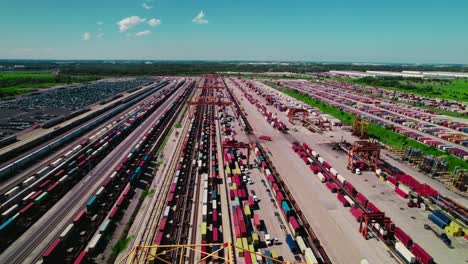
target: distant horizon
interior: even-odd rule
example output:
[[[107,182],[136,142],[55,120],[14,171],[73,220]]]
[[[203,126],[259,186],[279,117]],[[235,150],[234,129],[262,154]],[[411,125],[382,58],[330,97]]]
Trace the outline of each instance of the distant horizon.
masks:
[[[213,59],[53,59],[55,58],[33,59],[22,58],[16,59],[8,59],[0,58],[0,62],[5,61],[32,61],[30,62],[39,61],[47,61],[56,63],[59,62],[105,62],[109,63],[114,62],[212,62],[231,63],[229,62],[238,63],[263,63],[267,64],[292,63],[299,64],[303,63],[310,64],[325,64],[350,65],[354,64],[357,66],[361,65],[364,66],[383,66],[387,65],[410,66],[426,65],[429,66],[447,66],[468,67],[468,63],[445,63],[429,62],[425,63],[411,62],[394,62],[372,61],[320,61],[298,60],[262,60],[258,59],[246,60]]]

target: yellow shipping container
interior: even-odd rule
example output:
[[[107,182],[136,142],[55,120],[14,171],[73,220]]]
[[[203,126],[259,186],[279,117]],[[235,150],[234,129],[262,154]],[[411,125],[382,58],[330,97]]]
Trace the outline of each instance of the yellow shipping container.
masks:
[[[237,238],[236,241],[236,247],[238,248],[236,248],[238,251],[238,256],[241,257],[243,256],[243,245],[242,238]]]
[[[247,238],[243,237],[242,240],[243,244],[243,248],[244,250],[248,250],[249,249],[248,244]]]
[[[236,183],[232,183],[232,185],[231,189],[236,190],[237,190],[237,186]]]
[[[258,234],[254,233],[252,233],[252,238],[254,247],[258,247],[259,243],[259,238]]]
[[[462,232],[463,230],[462,226],[455,221],[452,221],[449,226],[450,228],[451,229],[456,232]]]
[[[277,250],[272,249],[271,252],[272,258],[277,259],[279,258],[277,257],[279,257],[277,252],[275,251]]]
[[[202,222],[201,228],[202,230],[201,234],[202,232],[202,236],[205,236],[207,232],[207,224],[206,222]]]
[[[247,217],[251,217],[251,212],[250,207],[249,205],[245,205],[244,208],[244,212]]]
[[[251,253],[251,259],[253,264],[256,264],[257,262],[256,256],[254,252],[255,252],[254,246],[253,245],[249,245],[249,250]]]

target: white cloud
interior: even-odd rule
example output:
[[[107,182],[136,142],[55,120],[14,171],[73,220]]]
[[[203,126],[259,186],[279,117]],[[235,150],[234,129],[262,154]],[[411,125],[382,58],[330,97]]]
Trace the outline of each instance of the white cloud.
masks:
[[[141,18],[138,16],[132,16],[125,18],[118,22],[117,23],[118,27],[119,25],[119,30],[120,32],[124,32],[129,29],[137,25],[146,21],[146,19],[145,18]]]
[[[83,38],[81,39],[87,41],[90,40],[91,36],[92,35],[88,32],[84,32],[86,33],[83,33],[81,37]]]
[[[96,23],[98,24],[96,25],[102,26],[104,23],[102,21],[100,21]]]
[[[97,36],[97,37],[102,39],[104,34],[105,33],[99,33]]]
[[[192,21],[197,24],[207,24],[208,22],[209,21],[205,19],[205,15],[202,9],[199,13]]]
[[[154,27],[157,26],[161,24],[161,20],[160,19],[156,19],[155,18],[148,20],[147,24],[148,23],[150,26]]]
[[[146,31],[141,31],[136,33],[135,36],[139,37],[142,36],[148,35],[152,32],[149,30],[144,30]]]
[[[153,8],[153,6],[148,5],[145,1],[142,5],[143,8],[147,10],[149,10]]]

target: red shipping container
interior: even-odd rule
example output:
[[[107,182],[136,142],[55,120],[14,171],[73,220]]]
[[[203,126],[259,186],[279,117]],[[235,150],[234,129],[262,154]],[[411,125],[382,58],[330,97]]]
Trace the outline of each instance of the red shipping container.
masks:
[[[349,202],[347,201],[343,195],[344,194],[338,193],[337,195],[337,199],[342,203],[344,207],[348,207],[349,206]]]
[[[251,256],[249,251],[244,251],[244,258],[245,264],[252,264]]]
[[[352,215],[356,218],[357,221],[360,221],[361,218],[363,213],[361,209],[359,208],[354,207],[350,207],[350,211]]]
[[[336,184],[329,182],[327,182],[326,185],[329,190],[333,193],[337,192],[338,189],[337,188]]]
[[[376,213],[376,212],[380,212],[380,211],[373,203],[369,202],[368,203],[367,208],[373,212]]]
[[[247,232],[246,226],[244,221],[242,221],[244,220],[240,221],[240,229],[242,236],[244,236],[248,233]]]
[[[254,213],[254,225],[258,228],[262,227],[261,226],[260,218],[259,217],[257,213]]]
[[[229,192],[230,196],[230,200],[234,200],[236,196],[235,191],[231,189]]]
[[[249,196],[248,198],[249,206],[251,207],[255,206],[255,204],[253,196]]]
[[[214,227],[212,232],[213,234],[213,242],[217,242],[218,240],[218,228]]]
[[[281,203],[284,199],[284,197],[281,191],[278,191],[276,196],[277,200],[277,201]]]
[[[413,244],[410,251],[414,254],[417,260],[422,264],[429,264],[433,263],[433,257],[426,252],[422,247],[415,243],[416,244]]]
[[[277,184],[275,183],[273,183],[273,187],[272,187],[275,192],[275,193],[279,190],[280,190]]]
[[[78,256],[73,263],[74,264],[79,264],[84,263],[87,261],[85,260],[88,253],[87,251],[82,251]]]
[[[162,241],[162,239],[164,235],[164,233],[162,232],[158,232],[158,233],[155,240],[155,244],[160,245]]]
[[[412,244],[412,240],[410,236],[405,233],[401,228],[397,227],[395,227],[394,236],[406,246],[404,247],[410,248],[411,244]]]
[[[300,226],[297,220],[294,216],[290,216],[289,219],[289,221],[293,230],[296,232],[298,232],[300,228]]]
[[[235,224],[234,229],[236,238],[241,238],[242,236],[240,229],[240,226],[236,225]]]
[[[165,216],[161,221],[159,228],[159,229],[162,233],[165,229],[167,221],[167,219]]]
[[[357,193],[356,195],[356,199],[358,203],[364,207],[368,206],[367,205],[368,200],[367,199],[365,196],[360,193]]]
[[[394,189],[395,192],[400,196],[405,199],[406,199],[408,198],[408,194],[407,194],[403,191],[397,187],[397,188]]]
[[[30,203],[26,206],[20,210],[20,214],[25,214],[29,211],[28,210],[35,204],[32,202]]]
[[[217,210],[213,210],[212,215],[212,221],[213,223],[217,223],[218,215]]]
[[[108,216],[109,219],[113,219],[115,216],[118,210],[118,207],[113,207]]]

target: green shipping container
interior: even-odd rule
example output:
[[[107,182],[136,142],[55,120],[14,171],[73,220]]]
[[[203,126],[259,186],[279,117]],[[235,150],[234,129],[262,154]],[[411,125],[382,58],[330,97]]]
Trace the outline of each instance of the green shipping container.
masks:
[[[48,194],[49,193],[45,192],[43,193],[38,197],[35,199],[35,202],[38,203],[42,202],[47,196]]]

